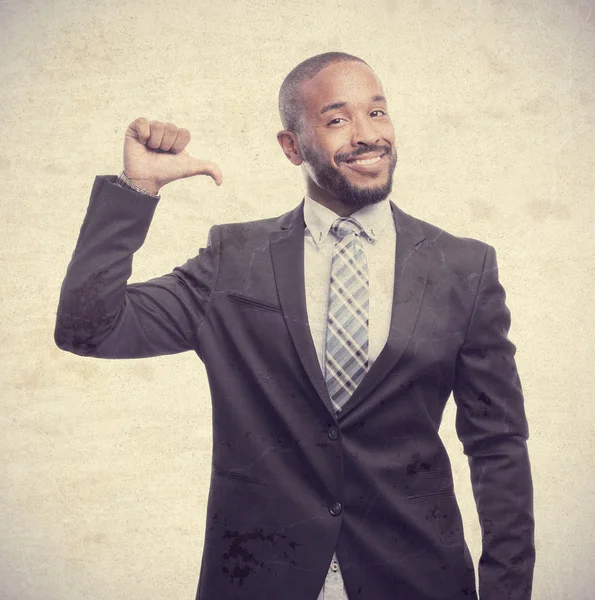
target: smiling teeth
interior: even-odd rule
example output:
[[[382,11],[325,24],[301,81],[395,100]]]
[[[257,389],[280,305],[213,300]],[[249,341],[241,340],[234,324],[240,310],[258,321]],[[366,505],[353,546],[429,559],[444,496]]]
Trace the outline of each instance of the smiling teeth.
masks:
[[[352,164],[365,165],[367,165],[375,163],[381,160],[381,156],[371,158],[367,159],[360,159],[352,161],[351,160]]]

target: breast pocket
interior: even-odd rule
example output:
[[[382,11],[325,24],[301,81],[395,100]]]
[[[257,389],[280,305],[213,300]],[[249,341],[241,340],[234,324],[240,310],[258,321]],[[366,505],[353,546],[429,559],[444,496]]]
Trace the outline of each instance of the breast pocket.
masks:
[[[274,294],[267,294],[266,299],[251,297],[232,290],[221,293],[208,319],[212,329],[212,343],[211,348],[218,347],[217,356],[224,356],[229,366],[228,373],[229,379],[226,384],[239,386],[238,390],[248,386],[256,386],[262,395],[270,389],[270,394],[278,395],[279,382],[296,370],[296,359],[294,346],[281,307],[273,302]]]
[[[280,313],[283,311],[280,306],[276,304],[251,297],[234,292],[227,292],[226,297],[229,301],[237,303],[253,309],[261,310]]]

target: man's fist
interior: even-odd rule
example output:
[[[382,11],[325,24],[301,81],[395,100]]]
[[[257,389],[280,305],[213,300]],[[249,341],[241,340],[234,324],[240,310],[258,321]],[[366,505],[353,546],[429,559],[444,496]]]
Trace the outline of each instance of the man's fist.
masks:
[[[220,168],[212,162],[196,159],[189,155],[185,149],[191,138],[190,132],[171,123],[156,121],[149,121],[143,117],[139,117],[128,126],[125,136],[123,161],[125,174],[136,185],[154,194],[164,185],[175,180],[196,175],[210,175],[218,186],[222,184],[222,174]]]

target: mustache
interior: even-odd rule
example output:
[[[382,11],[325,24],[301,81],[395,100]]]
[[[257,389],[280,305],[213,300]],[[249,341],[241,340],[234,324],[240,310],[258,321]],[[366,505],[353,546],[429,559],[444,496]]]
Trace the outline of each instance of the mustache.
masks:
[[[359,148],[355,151],[351,153],[340,153],[336,154],[334,158],[336,163],[345,161],[353,159],[363,154],[366,154],[372,152],[385,152],[390,154],[392,150],[390,146],[378,145],[367,145]]]

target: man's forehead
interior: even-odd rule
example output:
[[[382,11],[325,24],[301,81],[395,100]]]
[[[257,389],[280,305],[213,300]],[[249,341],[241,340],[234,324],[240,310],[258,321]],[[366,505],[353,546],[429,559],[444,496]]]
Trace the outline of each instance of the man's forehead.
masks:
[[[347,62],[334,63],[326,67],[311,79],[302,82],[299,88],[299,93],[304,104],[308,109],[318,112],[331,105],[341,103],[349,104],[368,101],[372,102],[384,100],[384,93],[381,83],[372,69],[363,63],[351,61]]]

